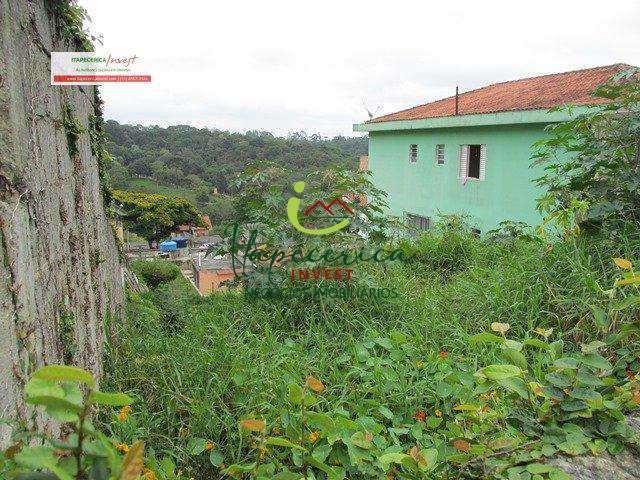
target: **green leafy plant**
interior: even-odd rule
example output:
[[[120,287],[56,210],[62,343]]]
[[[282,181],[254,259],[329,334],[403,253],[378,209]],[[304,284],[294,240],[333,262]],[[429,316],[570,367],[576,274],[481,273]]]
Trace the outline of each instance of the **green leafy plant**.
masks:
[[[63,125],[67,139],[67,145],[69,156],[77,155],[78,151],[77,142],[81,134],[86,133],[86,129],[73,114],[71,107],[65,103],[63,107]]]
[[[415,479],[446,478],[455,472],[473,478],[485,478],[489,472],[493,478],[523,479],[530,478],[569,479],[568,475],[555,467],[545,464],[545,459],[557,455],[596,454],[605,450],[615,454],[626,444],[638,442],[625,420],[624,408],[638,406],[637,382],[620,381],[610,374],[614,367],[597,351],[605,344],[595,343],[585,345],[580,353],[564,354],[561,341],[547,342],[548,332],[543,331],[543,339],[533,338],[521,342],[507,338],[508,325],[497,323],[492,328],[501,335],[481,333],[470,338],[470,343],[499,345],[504,357],[517,363],[494,363],[474,371],[458,359],[452,361],[446,353],[417,362],[405,336],[398,331],[390,338],[378,338],[364,343],[356,349],[352,377],[371,394],[359,403],[330,402],[323,394],[328,387],[312,376],[303,384],[290,384],[287,390],[288,408],[268,424],[262,420],[241,421],[240,427],[247,433],[254,457],[249,463],[233,464],[225,469],[226,474],[256,478],[325,478],[329,479],[398,477]],[[410,413],[404,408],[380,401],[418,373],[431,377],[433,385],[428,408]],[[532,350],[535,365],[530,365],[523,351]]]
[[[621,222],[640,219],[640,199],[638,191],[637,179],[640,166],[640,80],[637,68],[631,68],[595,90],[594,95],[610,100],[607,104],[593,108],[569,121],[553,125],[548,128],[550,135],[536,143],[537,151],[534,157],[534,164],[545,164],[545,175],[536,181],[548,191],[539,204],[541,211],[561,221],[568,220],[578,211],[577,223],[592,227],[608,227],[612,230],[619,228]]]
[[[445,278],[466,269],[470,262],[470,250],[476,247],[478,241],[472,234],[465,215],[443,214],[438,219],[434,227],[437,234],[423,235],[415,239],[400,241],[400,245],[403,249],[406,257],[410,259],[410,263],[420,269],[426,268],[431,271],[435,271],[441,274]]]
[[[60,28],[61,34],[64,39],[75,44],[83,51],[93,51],[93,41],[99,40],[84,29],[84,22],[89,19],[87,12],[82,6],[78,5],[77,0],[50,0],[53,5],[55,11],[62,21]]]
[[[137,480],[143,471],[144,444],[140,441],[125,449],[95,427],[91,419],[98,409],[124,408],[129,409],[134,400],[126,394],[103,392],[97,389],[93,376],[88,372],[77,367],[62,365],[48,365],[35,372],[25,387],[25,401],[43,410],[44,415],[60,423],[62,439],[38,431],[18,430],[14,435],[15,443],[3,452],[0,462],[0,470],[5,478],[21,479],[98,480]],[[120,454],[123,449],[127,451],[126,455]]]
[[[302,304],[285,298],[266,302],[253,301],[231,291],[193,302],[181,302],[181,331],[167,335],[152,291],[130,303],[130,317],[107,372],[113,389],[135,390],[148,401],[140,406],[136,425],[116,424],[113,432],[130,443],[140,434],[163,455],[168,455],[193,478],[217,478],[225,472],[240,478],[327,478],[344,474],[344,478],[474,478],[561,479],[567,477],[548,461],[558,455],[618,453],[620,449],[637,445],[622,417],[638,405],[638,370],[636,305],[621,309],[623,300],[638,293],[634,284],[605,287],[635,275],[632,263],[610,260],[637,249],[637,237],[627,236],[625,243],[576,239],[549,245],[518,235],[512,243],[492,242],[464,237],[465,269],[442,276],[436,261],[369,269],[376,281],[398,288],[401,295],[381,306],[367,301]],[[310,375],[322,382],[324,389],[306,378]],[[207,441],[216,444],[212,450],[203,449]],[[422,265],[422,276],[413,274]]]

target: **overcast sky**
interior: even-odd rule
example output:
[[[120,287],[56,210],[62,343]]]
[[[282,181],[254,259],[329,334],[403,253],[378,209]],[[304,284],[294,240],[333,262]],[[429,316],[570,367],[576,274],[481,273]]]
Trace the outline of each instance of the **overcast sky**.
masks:
[[[280,135],[299,130],[331,136],[351,134],[351,125],[368,118],[363,104],[379,115],[452,95],[457,84],[464,91],[490,83],[536,75],[622,62],[640,66],[640,4],[637,0],[593,1],[560,0],[528,2],[486,0],[428,1],[333,1],[312,2],[283,0],[267,1],[163,0],[79,0],[92,17],[91,31],[103,35],[104,47],[97,47],[118,56],[137,54],[148,66],[154,81],[148,85],[113,85],[101,87],[108,117],[126,123],[167,126],[180,123],[235,131],[268,130]]]

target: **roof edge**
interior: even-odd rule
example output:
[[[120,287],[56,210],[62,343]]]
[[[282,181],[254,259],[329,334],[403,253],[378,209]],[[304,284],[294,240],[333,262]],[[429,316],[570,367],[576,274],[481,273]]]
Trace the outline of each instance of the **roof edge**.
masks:
[[[484,89],[502,85],[512,84],[518,82],[536,79],[577,73],[589,71],[603,70],[605,69],[616,68],[620,71],[624,71],[628,69],[633,69],[639,67],[622,62],[593,67],[589,67],[560,72],[537,75],[530,76],[521,78],[495,82],[472,89],[464,92],[460,92],[459,96],[461,97]],[[417,108],[428,106],[435,103],[444,101],[454,99],[456,95],[452,95],[409,107],[372,118],[364,123],[370,123],[385,122],[390,120],[381,120],[386,117],[402,113],[413,110]]]
[[[560,110],[537,109],[533,110],[518,110],[479,114],[470,114],[411,120],[401,120],[371,123],[366,122],[353,125],[353,131],[358,132],[393,131],[407,130],[474,127],[498,125],[541,124],[548,124],[561,122],[573,119],[578,115],[587,112],[595,106],[579,105]]]

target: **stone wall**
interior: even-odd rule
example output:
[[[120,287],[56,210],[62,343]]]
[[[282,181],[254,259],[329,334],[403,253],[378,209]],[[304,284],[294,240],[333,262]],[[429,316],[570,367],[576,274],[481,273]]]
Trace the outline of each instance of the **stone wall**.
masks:
[[[97,157],[92,153],[90,119],[100,112],[94,87],[50,86],[50,56],[52,51],[77,50],[74,40],[61,37],[64,23],[53,0],[0,0],[0,419],[15,418],[40,421],[39,417],[21,401],[21,391],[25,381],[38,366],[50,363],[75,363],[100,375],[106,323],[120,318],[123,302],[122,272],[116,242],[105,212]],[[8,428],[0,424],[0,445],[5,444],[9,434]]]

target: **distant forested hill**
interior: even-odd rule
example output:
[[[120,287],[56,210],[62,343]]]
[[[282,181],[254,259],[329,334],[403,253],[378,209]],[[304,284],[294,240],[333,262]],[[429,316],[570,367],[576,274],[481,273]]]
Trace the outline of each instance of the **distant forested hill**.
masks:
[[[222,221],[231,214],[231,197],[235,176],[246,167],[258,161],[269,161],[285,166],[293,172],[304,172],[322,169],[335,165],[357,169],[359,155],[367,154],[367,137],[335,137],[331,139],[299,132],[283,137],[277,137],[266,131],[251,131],[244,134],[182,125],[165,128],[154,126],[128,125],[109,120],[105,123],[108,139],[108,149],[113,159],[109,169],[112,185],[116,188],[183,196],[195,203],[202,212],[210,215],[214,221]],[[219,195],[212,195],[215,186]]]
[[[106,128],[109,138],[108,149],[116,161],[111,170],[112,183],[123,188],[131,177],[148,178],[162,185],[187,188],[196,187],[202,183],[217,187],[219,191],[226,192],[235,175],[245,167],[259,160],[271,161],[288,167],[295,171],[320,169],[336,164],[356,169],[358,156],[367,153],[367,137],[337,137],[330,139],[314,135],[308,136],[301,132],[292,134],[287,137],[277,137],[266,131],[251,131],[244,134],[181,125],[164,128],[156,126],[122,125],[115,121],[106,121]]]

